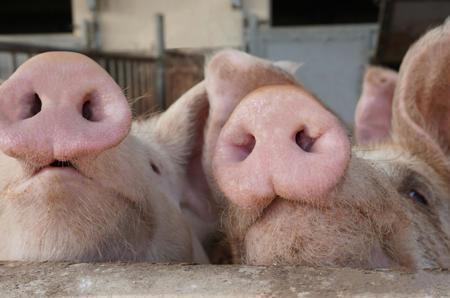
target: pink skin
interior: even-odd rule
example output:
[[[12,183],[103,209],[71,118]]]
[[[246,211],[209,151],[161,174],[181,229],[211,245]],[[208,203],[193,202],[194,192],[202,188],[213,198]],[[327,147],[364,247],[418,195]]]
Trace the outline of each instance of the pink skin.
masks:
[[[411,47],[403,60],[399,74],[381,68],[368,68],[355,122],[356,145],[349,149],[348,139],[338,121],[303,88],[278,67],[269,61],[231,50],[217,53],[206,67],[206,87],[211,105],[203,164],[212,177],[209,182],[221,204],[223,229],[229,242],[233,262],[257,265],[283,264],[289,265],[338,266],[365,268],[402,267],[410,269],[427,268],[449,268],[450,260],[450,183],[450,132],[449,128],[450,94],[448,83],[450,76],[450,22],[429,32]]]
[[[11,156],[36,165],[46,165],[56,160],[65,161],[89,154],[99,153],[120,143],[129,131],[131,123],[131,113],[127,102],[120,89],[101,67],[94,62],[79,54],[60,52],[44,54],[29,60],[25,63],[3,84],[0,90],[0,98],[9,99],[0,101],[0,149],[5,153]],[[83,105],[89,100],[90,119],[83,118]],[[40,111],[36,115],[31,110],[36,108],[35,95],[39,96],[42,105]],[[63,92],[53,86],[64,86]]]
[[[196,177],[202,182],[203,176],[196,170],[203,125],[207,112],[207,100],[201,85],[184,95],[165,112],[148,119],[131,122],[131,113],[126,99],[111,77],[91,59],[77,53],[53,52],[35,56],[22,65],[9,79],[0,85],[0,186],[0,260],[57,261],[99,261],[208,262],[198,238],[182,211],[182,205],[208,196],[207,189],[197,187]],[[193,204],[201,210],[207,209],[199,204]],[[190,219],[197,215],[192,210]]]
[[[210,105],[203,162],[222,209],[222,226],[231,247],[233,262],[252,264],[275,264],[342,265],[368,267],[386,266],[391,263],[377,234],[392,222],[390,212],[384,209],[383,199],[378,202],[371,199],[379,196],[376,186],[385,178],[377,175],[375,169],[352,156],[349,139],[345,130],[334,115],[330,112],[307,90],[297,83],[289,73],[268,61],[238,51],[228,50],[219,53],[212,58],[207,66],[205,79]],[[376,217],[381,213],[386,216],[386,221],[379,221],[376,226],[368,219],[367,214],[372,214]],[[366,176],[377,178],[368,180],[368,185],[361,183]],[[354,193],[365,194],[359,203]],[[367,205],[371,212],[360,212],[360,208]]]
[[[219,137],[213,162],[213,171],[219,187],[225,191],[225,195],[238,206],[245,208],[256,206],[265,208],[276,196],[293,201],[307,201],[313,204],[327,204],[325,200],[330,192],[340,180],[350,159],[350,144],[344,130],[335,116],[322,107],[312,96],[299,87],[291,85],[261,87],[246,96],[230,116]]]
[[[392,103],[394,92],[398,78],[398,73],[385,68],[372,66],[367,69],[363,82],[362,93],[355,112],[354,132],[357,143],[361,145],[379,142],[388,138],[391,130],[391,125]]]

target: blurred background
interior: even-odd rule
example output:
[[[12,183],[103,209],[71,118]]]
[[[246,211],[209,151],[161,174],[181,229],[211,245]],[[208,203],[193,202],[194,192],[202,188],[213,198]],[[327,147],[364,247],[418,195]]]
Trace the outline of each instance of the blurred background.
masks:
[[[345,1],[313,0],[116,0],[17,0],[2,2],[0,12],[0,80],[5,79],[24,61],[37,53],[50,50],[68,50],[82,52],[96,60],[112,75],[125,92],[132,103],[134,115],[138,115],[166,108],[183,93],[196,83],[202,80],[205,57],[222,48],[237,48],[261,57],[273,60],[289,60],[303,64],[296,74],[300,81],[341,117],[350,126],[359,95],[362,78],[366,64],[372,63],[397,69],[409,45],[427,30],[443,22],[450,13],[450,0],[349,0]]]

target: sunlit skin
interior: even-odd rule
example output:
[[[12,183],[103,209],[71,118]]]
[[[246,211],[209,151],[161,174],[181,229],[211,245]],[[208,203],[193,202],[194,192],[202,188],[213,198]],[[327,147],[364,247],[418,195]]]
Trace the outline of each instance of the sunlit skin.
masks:
[[[199,125],[188,113],[199,114],[207,107],[206,98],[195,96],[195,90],[181,99],[166,112],[146,120],[131,121],[131,112],[121,90],[101,67],[87,57],[75,53],[52,52],[36,56],[25,63],[6,81],[0,85],[0,235],[0,260],[20,260],[43,261],[50,260],[87,261],[141,261],[164,262],[208,262],[198,238],[181,210],[182,201],[189,200],[187,193],[192,197],[205,195],[192,188],[188,180],[185,168],[196,149],[194,133]]]
[[[212,58],[206,68],[206,84],[211,106],[204,159],[205,170],[210,173],[210,183],[222,208],[222,227],[231,246],[235,263],[258,264],[287,264],[343,266],[366,268],[402,267],[411,269],[450,266],[450,175],[449,146],[450,92],[448,86],[450,75],[450,25],[444,25],[427,33],[408,52],[398,74],[380,69],[369,69],[358,111],[365,111],[355,124],[355,134],[360,144],[354,144],[350,149],[348,136],[339,132],[342,126],[312,93],[296,82],[290,74],[267,61],[235,51],[224,51]],[[379,125],[372,120],[381,118],[393,125]],[[334,136],[328,142],[321,143],[329,135]]]

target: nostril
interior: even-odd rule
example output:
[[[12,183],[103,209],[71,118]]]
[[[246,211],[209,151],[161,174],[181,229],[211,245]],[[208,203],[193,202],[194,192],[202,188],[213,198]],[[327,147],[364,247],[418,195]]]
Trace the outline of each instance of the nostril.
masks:
[[[28,105],[27,103],[28,108],[25,109],[24,112],[23,116],[20,118],[25,119],[30,118],[34,116],[40,112],[42,107],[42,102],[38,94],[35,93],[28,101]]]
[[[90,121],[93,121],[93,113],[91,100],[87,100],[83,105],[82,110],[82,114],[83,118],[84,118]]]
[[[104,104],[101,103],[105,100],[103,100],[102,96],[95,91],[92,92],[88,92],[83,99],[83,104],[81,108],[81,113],[83,118],[87,120],[92,122],[96,122],[104,120],[105,115],[104,114]]]
[[[311,149],[314,144],[314,140],[315,141],[312,137],[308,136],[305,130],[302,130],[296,133],[295,140],[296,144],[304,151],[307,152],[311,152]]]
[[[256,142],[256,140],[254,136],[250,134],[247,134],[241,139],[233,144],[233,154],[235,161],[242,161],[246,159],[252,152],[255,146]]]

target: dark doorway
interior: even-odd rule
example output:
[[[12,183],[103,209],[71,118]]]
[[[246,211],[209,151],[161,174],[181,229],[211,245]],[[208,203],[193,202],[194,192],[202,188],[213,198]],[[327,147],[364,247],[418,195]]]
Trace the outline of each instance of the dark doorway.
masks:
[[[14,0],[12,1],[2,1],[0,12],[0,34],[22,34],[45,33],[65,33],[72,32],[72,12],[70,0],[37,0],[33,1],[25,0]]]
[[[299,0],[295,1],[281,0],[271,0],[271,20],[272,26],[291,26],[306,25],[329,24],[367,23],[373,23],[377,22],[379,9],[374,0],[347,0],[343,1],[333,0]]]

